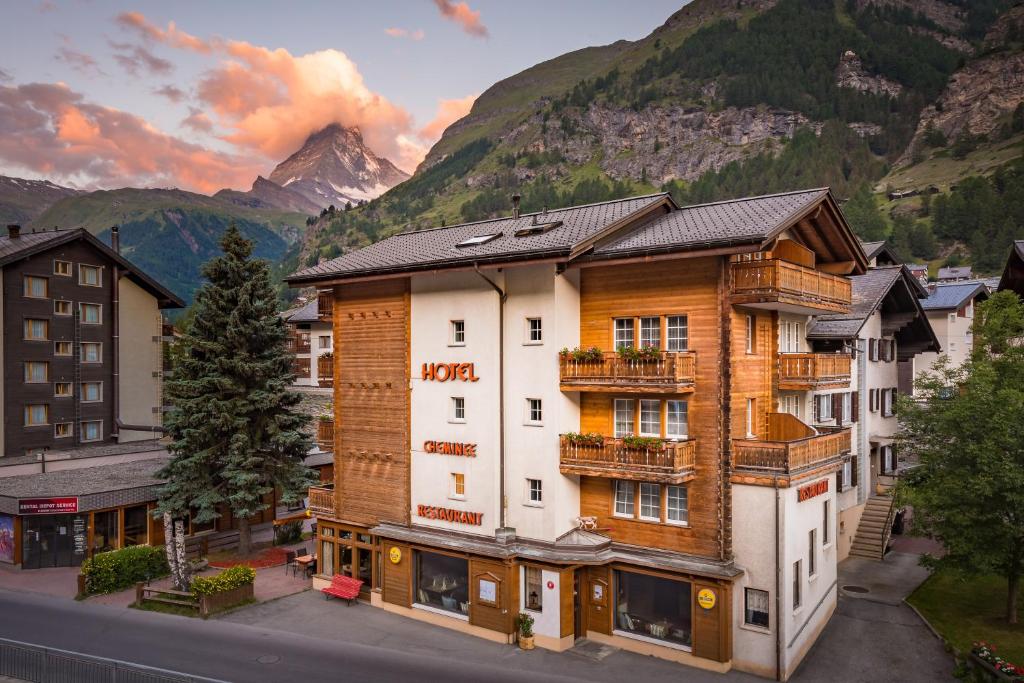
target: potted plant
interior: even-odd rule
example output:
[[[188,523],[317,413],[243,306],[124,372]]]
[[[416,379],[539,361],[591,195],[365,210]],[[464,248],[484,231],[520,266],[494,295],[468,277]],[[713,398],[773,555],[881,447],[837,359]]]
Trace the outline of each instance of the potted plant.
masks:
[[[573,444],[579,446],[600,447],[604,445],[604,436],[597,433],[580,433],[570,432],[564,435],[568,441]]]
[[[632,450],[644,450],[654,452],[660,452],[665,450],[665,444],[661,439],[653,437],[634,436],[630,435],[622,438],[622,443],[624,448]]]
[[[516,619],[516,624],[518,632],[518,640],[520,648],[524,650],[531,650],[535,648],[534,639],[533,627],[535,619],[527,613],[521,612]]]
[[[621,360],[640,362],[644,363],[658,361],[661,357],[661,350],[651,345],[646,345],[641,347],[626,346],[618,349],[618,354]]]

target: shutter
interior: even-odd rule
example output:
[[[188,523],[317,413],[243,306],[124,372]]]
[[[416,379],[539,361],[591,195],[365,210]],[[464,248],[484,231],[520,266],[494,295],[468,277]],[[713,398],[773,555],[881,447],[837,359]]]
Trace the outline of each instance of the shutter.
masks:
[[[851,459],[852,464],[851,467],[851,486],[857,487],[859,480],[859,456],[853,456]]]
[[[896,339],[891,339],[890,342],[890,361],[896,361]]]
[[[877,360],[877,340],[873,338],[869,338],[869,360],[873,361]]]
[[[852,416],[852,422],[857,422],[859,419],[859,392],[855,391],[851,393],[851,400],[852,408],[851,412]]]
[[[838,426],[842,424],[842,396],[839,392],[831,395],[832,403],[832,414],[836,424]]]
[[[813,422],[818,424],[820,421],[820,401],[822,397],[819,395],[815,395],[812,400]]]
[[[878,393],[878,389],[874,388],[869,390],[869,408],[870,412],[877,412]]]
[[[836,489],[838,493],[839,492],[843,491],[844,486],[843,483],[843,476],[844,468],[842,465],[836,473],[837,481]]]

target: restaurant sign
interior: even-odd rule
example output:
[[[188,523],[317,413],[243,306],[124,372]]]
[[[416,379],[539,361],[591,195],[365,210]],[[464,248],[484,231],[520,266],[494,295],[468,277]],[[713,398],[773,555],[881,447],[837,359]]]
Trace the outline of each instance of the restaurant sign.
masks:
[[[467,443],[432,441],[425,441],[423,447],[424,452],[436,454],[461,456],[470,457],[476,457],[477,453],[477,445],[474,443]]]
[[[417,507],[417,516],[429,519],[435,519],[445,521],[478,526],[482,525],[482,521],[483,513],[475,512],[469,512],[452,509],[419,504]]]
[[[819,481],[803,486],[798,489],[798,502],[802,502],[820,495],[827,493],[829,489],[829,479],[824,479]]]
[[[51,498],[19,499],[19,514],[23,515],[40,514],[65,514],[78,512],[78,497],[57,497]]]

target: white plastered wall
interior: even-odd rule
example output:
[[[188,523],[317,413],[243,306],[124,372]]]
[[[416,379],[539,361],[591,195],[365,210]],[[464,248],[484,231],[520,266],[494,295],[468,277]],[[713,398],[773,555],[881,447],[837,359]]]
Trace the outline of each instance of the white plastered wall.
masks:
[[[118,408],[121,421],[126,424],[149,426],[162,425],[161,400],[162,367],[161,320],[157,299],[126,277],[119,281],[119,383]],[[150,439],[160,435],[151,432],[118,429],[120,443]]]

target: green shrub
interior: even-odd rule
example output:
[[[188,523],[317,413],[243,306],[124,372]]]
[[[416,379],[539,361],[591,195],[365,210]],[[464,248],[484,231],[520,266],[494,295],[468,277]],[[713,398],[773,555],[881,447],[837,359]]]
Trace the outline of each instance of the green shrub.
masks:
[[[91,594],[102,594],[114,592],[131,587],[136,583],[165,576],[170,573],[164,549],[160,547],[140,545],[97,554],[83,563],[81,572],[86,578],[87,592]]]
[[[301,540],[303,527],[303,521],[297,520],[280,525],[275,528],[275,543],[278,545],[286,544]]]
[[[244,566],[236,566],[227,569],[214,576],[208,577],[197,577],[192,582],[191,591],[195,596],[208,595],[233,590],[240,587],[254,583],[256,574],[252,568]]]

